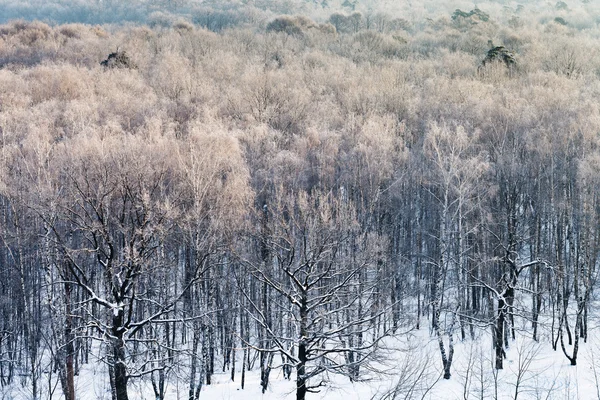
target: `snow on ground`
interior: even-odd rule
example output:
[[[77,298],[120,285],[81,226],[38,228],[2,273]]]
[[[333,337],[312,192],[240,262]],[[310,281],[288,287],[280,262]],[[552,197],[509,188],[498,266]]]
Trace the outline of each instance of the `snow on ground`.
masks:
[[[385,342],[387,359],[374,365],[372,371],[365,371],[371,378],[365,382],[352,383],[345,377],[330,375],[324,376],[328,382],[321,392],[307,395],[309,400],[348,400],[393,399],[389,395],[393,388],[397,388],[397,399],[450,399],[546,399],[551,400],[600,399],[598,384],[600,380],[600,329],[591,326],[588,344],[581,342],[577,367],[571,366],[558,345],[557,351],[553,351],[548,337],[543,337],[539,344],[531,339],[530,326],[523,324],[517,332],[517,340],[511,341],[504,364],[504,369],[495,374],[492,365],[494,354],[491,344],[491,329],[473,341],[469,339],[462,342],[455,336],[455,357],[450,380],[441,379],[441,361],[437,342],[425,329]],[[282,370],[272,370],[269,389],[263,394],[260,389],[258,368],[247,372],[245,389],[240,389],[241,365],[238,361],[235,383],[230,380],[230,371],[215,373],[212,384],[203,386],[200,400],[295,400],[295,382],[284,379]],[[110,400],[109,385],[104,365],[97,363],[84,366],[76,381],[78,400]],[[149,381],[137,379],[131,381],[129,393],[132,400],[155,400]],[[185,379],[176,379],[175,374],[171,373],[167,399],[187,400],[188,385]],[[0,389],[0,400],[27,400],[31,398],[31,393],[27,385],[23,387],[18,383],[10,387]],[[43,399],[60,399],[60,386],[57,381],[57,374],[44,376],[41,383],[45,391]],[[53,388],[53,392],[48,391],[49,386]],[[545,327],[544,332],[551,331]]]
[[[387,375],[367,382],[353,383],[342,377],[334,377],[329,388],[317,394],[312,394],[307,398],[317,400],[363,400],[383,398],[398,382],[398,377],[407,374],[407,367],[413,367],[413,377],[426,369],[420,383],[422,387],[410,393],[411,378],[401,382],[397,399],[521,399],[582,399],[600,399],[594,372],[600,380],[600,351],[597,331],[593,331],[589,343],[580,343],[578,366],[571,366],[559,347],[554,352],[548,339],[539,344],[527,337],[529,332],[519,332],[517,340],[511,343],[503,369],[495,376],[492,364],[494,355],[491,345],[491,334],[482,337],[477,341],[456,342],[453,376],[450,380],[441,379],[441,362],[437,342],[429,337],[428,332],[418,332],[410,341],[425,344],[408,350],[403,342],[404,351],[396,350],[387,367],[379,366]],[[252,371],[247,378],[246,389],[240,391],[238,382],[230,382],[228,374],[218,374],[213,385],[204,387],[200,398],[210,400],[239,400],[254,399],[287,400],[295,399],[294,382],[284,380],[281,371],[273,371],[271,379],[272,385],[265,394],[260,393],[258,371]],[[435,383],[431,391],[425,393],[427,386]]]

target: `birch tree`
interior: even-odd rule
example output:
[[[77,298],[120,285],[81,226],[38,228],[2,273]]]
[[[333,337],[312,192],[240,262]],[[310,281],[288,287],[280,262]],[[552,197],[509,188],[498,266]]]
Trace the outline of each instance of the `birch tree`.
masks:
[[[430,182],[431,192],[438,203],[439,217],[439,225],[435,236],[437,243],[437,254],[432,262],[434,271],[433,275],[432,292],[433,313],[432,326],[438,341],[444,369],[444,379],[450,379],[454,350],[454,331],[456,322],[460,323],[463,338],[465,321],[463,317],[467,314],[468,290],[468,278],[470,273],[466,259],[469,255],[466,236],[476,231],[478,227],[470,217],[477,212],[480,199],[485,196],[485,186],[481,185],[481,181],[488,168],[487,162],[481,154],[474,152],[476,137],[468,134],[464,128],[459,126],[454,129],[432,123],[424,141],[424,153],[430,163],[431,178]],[[443,339],[445,334],[448,338],[448,352]]]

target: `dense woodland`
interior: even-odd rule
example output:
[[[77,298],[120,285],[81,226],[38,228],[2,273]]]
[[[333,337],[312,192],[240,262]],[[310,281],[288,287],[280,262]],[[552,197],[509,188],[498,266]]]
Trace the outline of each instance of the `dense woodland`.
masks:
[[[149,381],[158,400],[175,381],[188,385],[189,400],[195,400],[217,371],[227,371],[243,390],[247,371],[260,370],[262,390],[268,390],[270,371],[280,369],[295,383],[298,400],[327,384],[329,374],[340,374],[355,382],[368,378],[386,355],[381,343],[423,329],[439,344],[436,364],[444,379],[453,379],[454,343],[492,336],[490,373],[503,368],[505,351],[518,333],[549,344],[573,366],[587,341],[600,253],[600,15],[591,3],[504,4],[397,15],[349,1],[337,9],[324,3],[273,2],[270,10],[255,4],[182,8],[169,2],[131,23],[104,25],[13,20],[0,26],[0,385],[25,387],[32,399],[47,398],[53,384],[66,400],[80,398],[73,381],[85,364],[104,362],[113,400],[136,398],[127,390],[132,382]],[[399,386],[388,398],[419,398]],[[493,56],[494,49],[503,51],[510,61]],[[78,20],[63,9],[62,19]],[[18,17],[15,4],[7,16]],[[111,52],[117,57],[101,65]]]

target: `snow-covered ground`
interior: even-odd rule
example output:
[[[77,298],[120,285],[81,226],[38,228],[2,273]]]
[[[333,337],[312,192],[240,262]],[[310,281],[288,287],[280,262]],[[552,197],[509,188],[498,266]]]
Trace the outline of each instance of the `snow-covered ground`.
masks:
[[[600,354],[594,354],[598,349],[590,343],[581,345],[578,366],[571,366],[559,347],[555,353],[549,343],[538,343],[522,337],[515,340],[508,351],[504,368],[495,376],[492,366],[493,354],[490,344],[490,338],[483,338],[480,342],[464,341],[456,344],[453,377],[449,380],[441,379],[441,364],[437,342],[432,340],[424,341],[426,345],[407,351],[398,351],[383,371],[384,375],[366,382],[352,383],[346,378],[333,377],[328,387],[318,393],[309,395],[309,399],[338,400],[356,400],[388,398],[395,387],[399,389],[397,399],[524,399],[599,399],[593,362],[600,380]],[[294,382],[286,381],[279,370],[272,374],[270,389],[264,394],[260,392],[258,371],[252,371],[247,378],[246,389],[240,391],[239,382],[230,382],[228,374],[217,374],[214,384],[204,387],[201,398],[215,400],[275,399],[280,400],[295,399]],[[419,381],[414,391],[410,391],[415,380]],[[497,383],[497,398],[495,387]],[[431,391],[426,391],[432,385]]]
[[[365,371],[371,378],[365,381],[353,383],[343,376],[325,375],[326,384],[319,393],[310,393],[307,398],[317,400],[347,400],[394,399],[393,393],[396,388],[396,399],[561,399],[600,399],[600,329],[591,325],[588,343],[581,342],[577,366],[571,366],[558,345],[557,351],[553,351],[549,338],[545,337],[538,343],[531,340],[530,326],[523,324],[517,332],[517,340],[511,341],[504,364],[504,369],[496,372],[492,365],[494,354],[491,344],[491,332],[482,335],[475,340],[455,338],[455,352],[451,380],[441,379],[441,361],[437,342],[426,329],[412,332],[387,341],[382,352],[388,358],[374,363],[372,370]],[[200,396],[201,400],[246,400],[250,399],[289,400],[295,399],[295,382],[284,379],[281,369],[272,370],[269,389],[263,394],[260,387],[258,367],[246,372],[246,382],[244,390],[240,389],[241,365],[238,361],[235,382],[230,380],[231,371],[221,372],[218,368],[211,385],[204,385]],[[100,363],[85,365],[75,382],[79,400],[110,400],[109,385],[104,365]],[[149,380],[136,379],[130,382],[129,394],[131,400],[155,400]],[[187,400],[188,384],[185,378],[178,379],[173,371],[170,375],[167,399]],[[30,387],[17,384],[0,390],[0,399],[26,400],[31,398]],[[58,376],[54,374],[49,379],[46,374],[41,381],[44,391],[43,399],[62,399]]]

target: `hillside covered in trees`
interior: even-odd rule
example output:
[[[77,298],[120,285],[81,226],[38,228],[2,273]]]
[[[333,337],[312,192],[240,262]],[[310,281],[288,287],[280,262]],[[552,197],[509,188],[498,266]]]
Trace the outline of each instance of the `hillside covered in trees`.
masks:
[[[0,393],[4,399],[213,399],[215,382],[231,381],[237,398],[329,398],[341,384],[375,387],[368,382],[387,380],[389,386],[368,397],[375,399],[480,398],[600,399],[600,368],[597,299],[600,235],[600,8],[594,1],[453,3],[365,1],[136,1],[0,2],[0,251]]]

